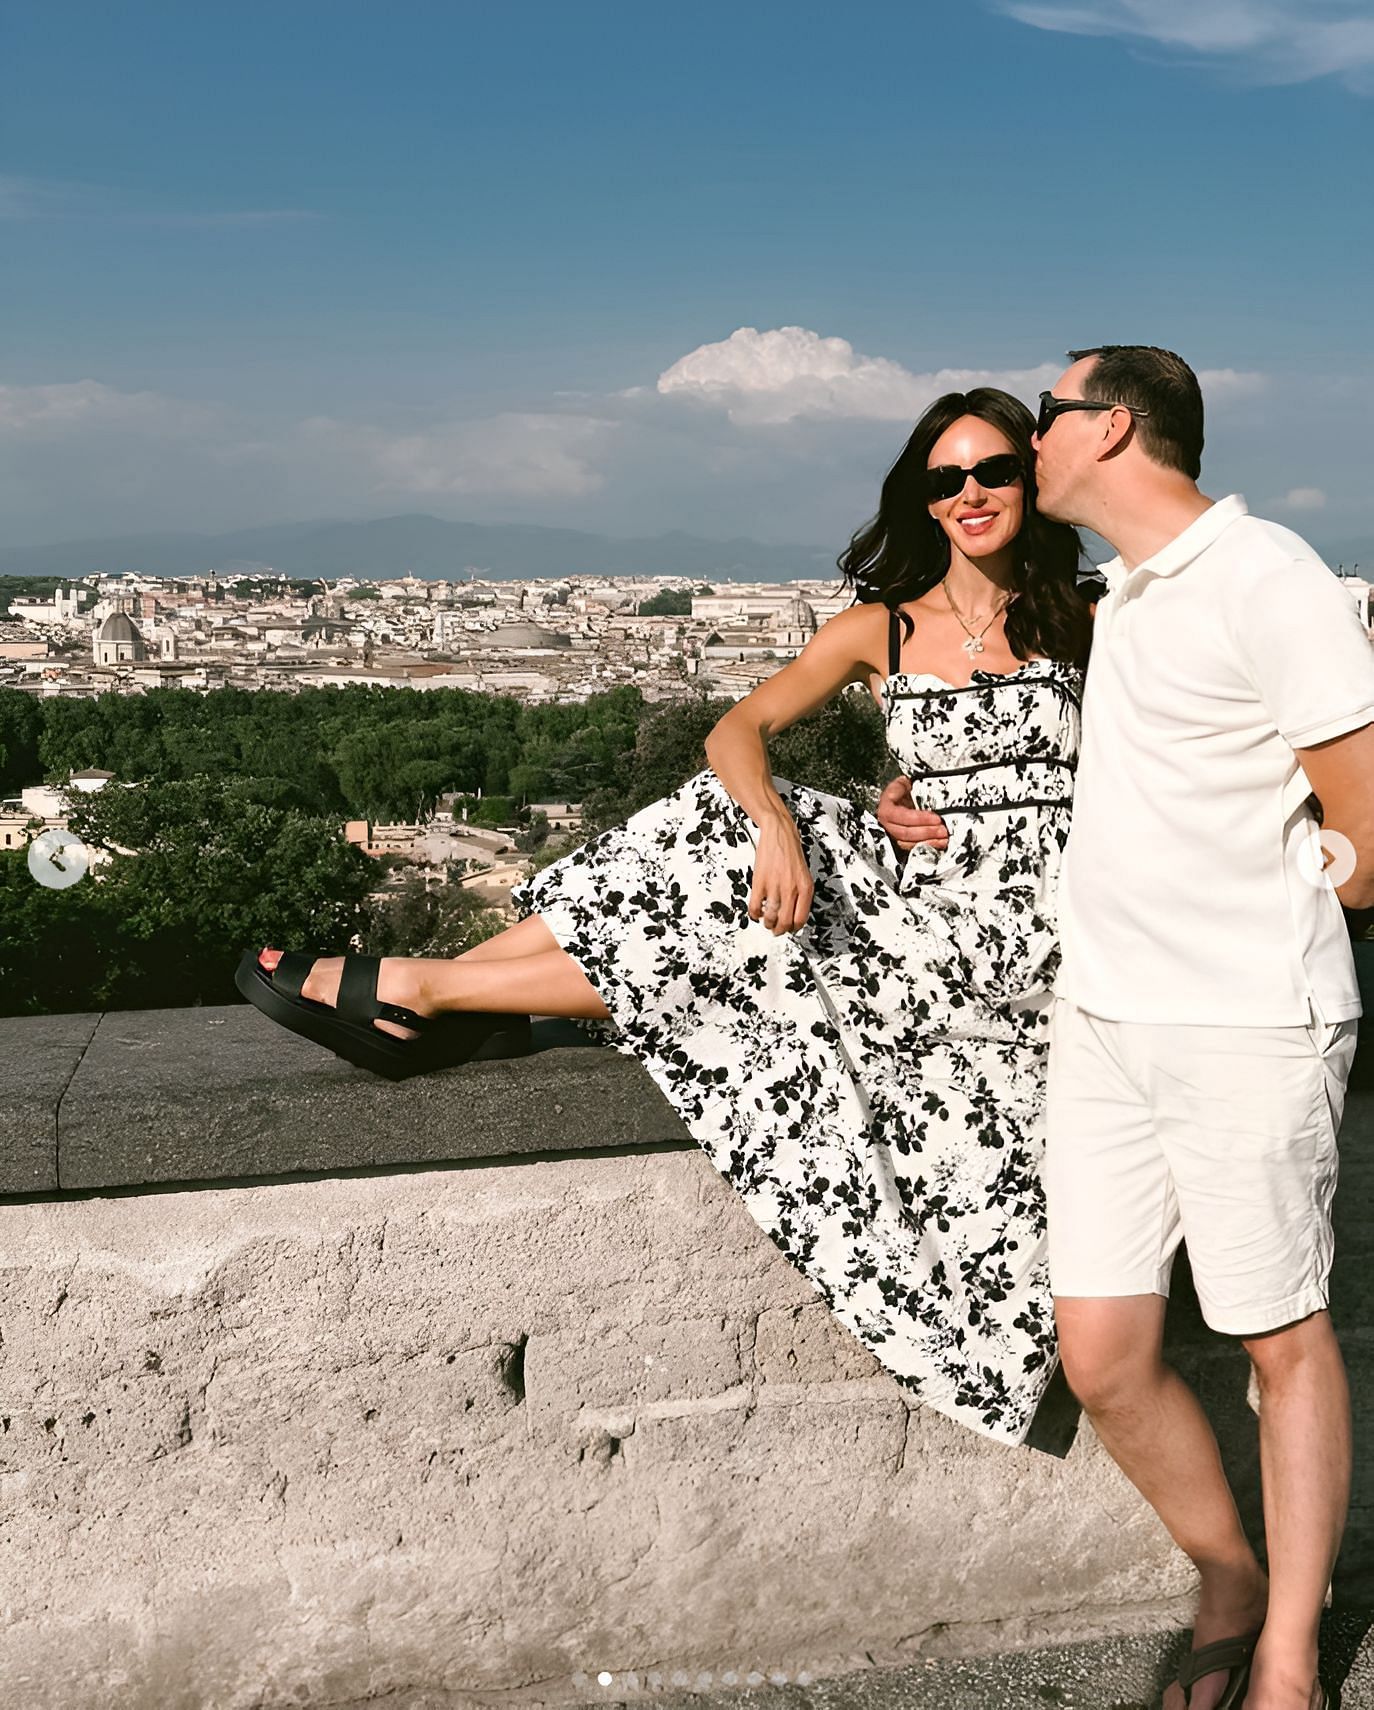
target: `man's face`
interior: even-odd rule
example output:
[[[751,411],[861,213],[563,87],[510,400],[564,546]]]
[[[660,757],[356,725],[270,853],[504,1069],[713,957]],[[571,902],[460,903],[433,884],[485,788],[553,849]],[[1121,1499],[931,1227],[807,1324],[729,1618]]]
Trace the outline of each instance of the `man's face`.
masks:
[[[1098,462],[1094,451],[1101,434],[1102,415],[1095,411],[1066,411],[1055,417],[1044,436],[1035,433],[1037,502],[1040,512],[1056,520],[1078,524],[1088,520],[1082,513],[1082,498]],[[1085,379],[1099,359],[1095,355],[1082,358],[1064,371],[1051,389],[1055,399],[1082,399]]]

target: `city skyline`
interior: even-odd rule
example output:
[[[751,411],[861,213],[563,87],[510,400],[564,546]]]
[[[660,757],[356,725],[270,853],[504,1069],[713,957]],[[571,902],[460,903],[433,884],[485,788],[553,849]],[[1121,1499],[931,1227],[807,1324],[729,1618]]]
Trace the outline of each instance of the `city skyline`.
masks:
[[[689,20],[651,18],[619,2],[577,9],[338,5],[215,9],[17,6],[7,27],[7,144],[0,175],[5,355],[0,367],[0,481],[9,545],[425,512],[448,520],[566,527],[624,537],[676,530],[836,549],[873,509],[879,481],[918,413],[938,391],[985,380],[1030,399],[1060,371],[1069,345],[1135,336],[1177,348],[1202,372],[1210,414],[1204,488],[1232,492],[1348,563],[1374,533],[1364,462],[1373,361],[1361,287],[1374,253],[1368,213],[1337,170],[1367,155],[1374,79],[1374,24],[1367,5],[1110,0],[1078,5],[982,3],[926,19],[897,6],[696,8]]]

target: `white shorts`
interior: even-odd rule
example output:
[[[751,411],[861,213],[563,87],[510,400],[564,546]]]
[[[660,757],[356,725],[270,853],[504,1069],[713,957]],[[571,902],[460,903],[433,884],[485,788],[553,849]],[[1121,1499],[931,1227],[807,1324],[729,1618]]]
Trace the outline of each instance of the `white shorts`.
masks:
[[[1331,1207],[1337,1176],[1336,1142],[1356,1040],[1356,1021],[1273,1027],[1133,1023],[1103,1019],[1057,997],[1051,1016],[1046,1113],[1046,1184],[1050,1281],[1053,1295],[1098,1298],[1152,1293],[1167,1296],[1173,1256],[1185,1239],[1198,1297],[1207,1325],[1229,1335],[1261,1334],[1326,1307],[1333,1246]]]

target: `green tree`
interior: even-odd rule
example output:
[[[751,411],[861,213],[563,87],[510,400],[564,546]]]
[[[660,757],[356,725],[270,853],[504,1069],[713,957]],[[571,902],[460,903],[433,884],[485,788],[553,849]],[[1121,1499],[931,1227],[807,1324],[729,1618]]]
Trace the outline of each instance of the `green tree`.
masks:
[[[0,793],[12,794],[41,780],[41,766],[39,752],[43,723],[43,703],[34,700],[32,696],[16,689],[0,688]]]
[[[233,971],[243,949],[266,944],[338,954],[367,923],[366,899],[377,879],[370,859],[342,839],[338,823],[263,800],[253,781],[197,779],[137,786],[110,785],[73,805],[70,828],[86,842],[115,852],[100,878],[80,881],[97,893],[106,939],[88,969],[84,1008],[160,1007],[234,1001]]]
[[[97,1010],[103,1007],[94,989],[118,923],[101,888],[88,877],[65,889],[56,890],[37,884],[28,869],[26,849],[0,851],[0,1015],[25,1015]]]
[[[637,615],[644,617],[661,616],[688,616],[691,612],[693,593],[689,590],[665,589],[638,604]]]
[[[840,695],[772,740],[769,750],[773,772],[799,784],[873,804],[879,786],[892,772],[881,714],[868,694],[857,691]],[[641,723],[636,744],[613,782],[589,795],[584,805],[584,835],[592,835],[674,790],[706,765],[704,742],[714,724],[734,703],[726,699],[701,697],[656,708]]]
[[[842,692],[818,711],[787,729],[769,745],[774,772],[819,790],[874,805],[881,785],[897,773],[888,749],[883,717],[869,693],[858,686]]]
[[[538,810],[529,815],[527,823],[518,830],[514,839],[517,850],[523,853],[532,855],[542,848],[548,841],[550,836],[550,826],[548,816],[544,811]]]
[[[507,925],[501,914],[487,905],[478,894],[455,883],[461,863],[450,863],[449,884],[435,890],[428,887],[422,873],[412,872],[405,877],[397,890],[373,901],[363,938],[366,953],[389,956],[453,957],[499,933]]]

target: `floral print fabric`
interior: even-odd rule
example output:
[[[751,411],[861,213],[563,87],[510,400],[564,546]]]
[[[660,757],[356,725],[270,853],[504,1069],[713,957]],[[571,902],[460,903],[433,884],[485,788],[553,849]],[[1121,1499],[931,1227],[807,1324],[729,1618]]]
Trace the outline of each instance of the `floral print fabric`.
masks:
[[[897,853],[873,815],[846,800],[774,779],[797,822],[816,888],[809,919],[797,933],[776,937],[747,916],[756,827],[709,770],[539,873],[512,893],[522,915],[538,913],[603,998],[612,1020],[589,1024],[617,1048],[638,1057],[755,1220],[897,1381],[923,1403],[1001,1442],[1021,1443],[1057,1360],[1045,1249],[1042,1110],[1051,987],[1058,961],[1054,893],[1069,827],[1082,672],[1057,660],[1035,659],[1009,675],[975,671],[970,685],[955,688],[926,673],[889,676],[882,695],[888,742],[920,805],[940,812],[951,830],[947,850]]]

